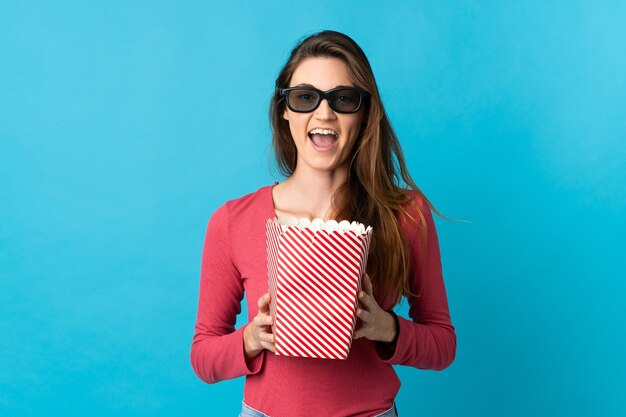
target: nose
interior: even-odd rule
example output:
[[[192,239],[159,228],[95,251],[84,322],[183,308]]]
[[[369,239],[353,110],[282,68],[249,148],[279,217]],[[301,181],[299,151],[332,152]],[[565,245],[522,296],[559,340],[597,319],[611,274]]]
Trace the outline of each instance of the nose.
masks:
[[[333,110],[330,108],[330,105],[328,99],[324,98],[320,103],[318,107],[315,111],[315,117],[322,120],[333,119],[335,118],[335,114]]]

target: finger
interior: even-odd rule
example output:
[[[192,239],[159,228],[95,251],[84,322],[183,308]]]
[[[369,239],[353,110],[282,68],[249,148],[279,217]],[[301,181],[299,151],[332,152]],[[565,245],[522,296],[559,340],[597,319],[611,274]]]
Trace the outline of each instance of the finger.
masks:
[[[373,292],[373,288],[372,285],[371,280],[368,274],[366,273],[364,277],[363,287],[366,293],[370,294],[370,296]]]
[[[263,341],[269,343],[274,343],[275,339],[273,334],[272,333],[264,332],[260,332],[259,334],[259,338]]]
[[[359,294],[359,301],[360,301],[362,306],[364,307],[368,307],[369,310],[370,300],[371,302],[369,295],[364,291],[360,291]]]
[[[260,297],[257,304],[258,306],[259,312],[266,314],[267,314],[269,313],[269,309],[270,293],[267,293]]]
[[[271,351],[274,353],[276,353],[276,347],[275,342],[260,341],[263,348]]]
[[[270,325],[273,323],[273,317],[269,315],[259,314],[255,316],[253,320],[254,324],[260,327]]]
[[[368,322],[370,318],[371,314],[367,311],[360,308],[358,308],[357,311],[357,316],[364,322]]]

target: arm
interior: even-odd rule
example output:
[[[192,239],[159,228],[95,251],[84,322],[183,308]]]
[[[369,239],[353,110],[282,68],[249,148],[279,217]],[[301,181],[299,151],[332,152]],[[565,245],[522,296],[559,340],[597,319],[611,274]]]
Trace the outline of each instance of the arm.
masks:
[[[420,297],[408,297],[410,321],[398,315],[399,327],[399,333],[395,346],[388,347],[381,343],[376,344],[378,354],[381,360],[392,365],[403,365],[415,367],[420,369],[441,370],[446,368],[453,362],[456,352],[456,338],[455,329],[451,323],[445,287],[442,274],[442,269],[438,239],[432,215],[430,208],[419,199],[418,203],[425,217],[428,232],[427,249],[427,260],[421,260],[421,244],[416,226],[407,220],[407,238],[413,263],[410,278],[411,291],[417,294],[421,293]]]
[[[240,275],[233,261],[230,242],[228,209],[226,204],[216,210],[209,220],[203,248],[197,317],[190,355],[193,370],[200,379],[208,383],[213,383],[259,372],[263,364],[264,354],[259,354],[246,360],[244,345],[244,325],[235,331],[236,315],[240,313],[244,290]]]

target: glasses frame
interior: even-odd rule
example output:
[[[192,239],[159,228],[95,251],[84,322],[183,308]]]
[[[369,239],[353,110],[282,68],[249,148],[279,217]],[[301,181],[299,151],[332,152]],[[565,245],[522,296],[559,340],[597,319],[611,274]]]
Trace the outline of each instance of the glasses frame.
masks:
[[[321,103],[323,99],[327,100],[331,109],[337,113],[346,114],[352,114],[358,112],[366,100],[370,97],[370,93],[367,91],[359,88],[351,87],[337,87],[324,92],[314,87],[304,86],[298,87],[279,88],[280,95],[285,97],[286,105],[291,111],[299,113],[309,113],[317,109]],[[304,110],[297,110],[292,107],[289,101],[289,92],[295,90],[302,90],[315,92],[319,95],[319,99],[316,105],[310,110],[302,111]],[[359,95],[359,103],[354,111],[344,111],[336,109],[333,104],[330,96],[335,92],[340,90],[343,91],[347,90],[355,92]]]

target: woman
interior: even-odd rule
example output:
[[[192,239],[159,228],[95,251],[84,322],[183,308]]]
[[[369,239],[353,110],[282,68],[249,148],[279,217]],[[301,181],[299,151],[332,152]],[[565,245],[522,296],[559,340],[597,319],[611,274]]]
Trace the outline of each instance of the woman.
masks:
[[[397,416],[395,398],[401,384],[392,365],[405,365],[420,369],[441,370],[452,364],[456,350],[455,328],[451,324],[441,266],[438,240],[431,212],[432,205],[413,182],[406,168],[399,143],[386,116],[369,62],[359,46],[349,36],[333,31],[323,31],[300,41],[278,76],[270,107],[274,149],[280,171],[288,178],[223,204],[210,218],[204,242],[197,321],[191,351],[191,363],[198,377],[209,384],[246,375],[241,416]],[[347,360],[300,358],[276,355],[270,315],[266,257],[265,220],[276,216],[288,216],[356,221],[373,227],[367,269],[359,297],[358,322]],[[245,292],[247,296],[250,323],[235,330],[236,319]],[[394,315],[393,308],[404,296],[408,298],[410,320]],[[411,189],[401,188],[395,181],[401,178]],[[394,166],[394,154],[400,171]]]

